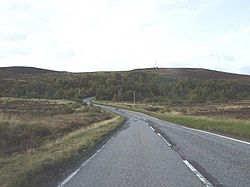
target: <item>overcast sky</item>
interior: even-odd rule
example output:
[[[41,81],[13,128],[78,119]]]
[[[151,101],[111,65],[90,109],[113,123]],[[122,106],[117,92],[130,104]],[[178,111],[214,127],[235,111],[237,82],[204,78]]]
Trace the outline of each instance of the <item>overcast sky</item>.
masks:
[[[156,67],[191,67],[212,69],[221,71],[250,74],[250,0],[244,0],[0,0],[0,66],[30,66],[58,70],[77,72],[114,70],[129,70],[137,68],[145,68],[154,67],[156,62]]]

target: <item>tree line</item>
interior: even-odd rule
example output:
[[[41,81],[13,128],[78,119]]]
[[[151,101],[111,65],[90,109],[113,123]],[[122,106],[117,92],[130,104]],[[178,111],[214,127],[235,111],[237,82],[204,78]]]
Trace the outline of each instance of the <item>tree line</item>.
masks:
[[[138,102],[164,102],[176,104],[182,104],[186,102],[191,103],[218,102],[226,102],[229,100],[235,100],[250,99],[250,83],[228,80],[202,80],[156,73],[139,71],[132,71],[128,72],[102,72],[92,73],[70,74],[62,75],[58,73],[58,77],[56,74],[34,75],[15,78],[11,81],[7,79],[2,80],[0,84],[2,88],[0,92],[0,96],[31,98],[62,99],[66,99],[77,100],[92,96],[94,96],[98,99],[102,100],[117,101],[133,101],[133,93],[135,93],[137,103]]]

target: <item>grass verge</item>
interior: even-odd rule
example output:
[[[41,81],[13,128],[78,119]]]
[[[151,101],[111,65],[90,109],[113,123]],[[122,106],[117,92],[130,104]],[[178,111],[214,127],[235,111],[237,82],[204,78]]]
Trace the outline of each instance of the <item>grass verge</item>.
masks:
[[[50,177],[52,181],[58,175],[63,174],[68,167],[78,163],[109,133],[115,130],[125,119],[112,113],[104,111],[96,107],[84,106],[80,103],[63,100],[47,100],[27,99],[5,98],[0,98],[0,187],[19,187],[44,186],[47,180],[51,185]]]
[[[5,187],[16,187],[27,186],[25,187],[33,186],[37,183],[39,183],[39,174],[49,170],[54,170],[77,158],[82,157],[85,150],[95,146],[97,142],[101,140],[108,132],[112,131],[118,127],[122,123],[124,119],[122,117],[116,116],[114,118],[97,123],[91,125],[86,128],[81,128],[75,131],[70,133],[65,136],[55,140],[53,140],[42,146],[38,149],[31,149],[24,153],[15,154],[10,157],[6,158],[0,158],[0,186]]]
[[[180,115],[182,114],[175,115],[168,112],[160,113],[162,112],[154,112],[148,111],[144,109],[136,107],[137,106],[132,104],[128,105],[125,105],[121,103],[116,104],[110,102],[94,101],[98,104],[100,104],[112,106],[121,108],[140,112],[163,120],[166,121],[185,126],[198,129],[217,133],[250,141],[250,121],[248,120],[225,119],[221,118],[217,118],[202,116],[196,117],[198,116],[184,115]]]

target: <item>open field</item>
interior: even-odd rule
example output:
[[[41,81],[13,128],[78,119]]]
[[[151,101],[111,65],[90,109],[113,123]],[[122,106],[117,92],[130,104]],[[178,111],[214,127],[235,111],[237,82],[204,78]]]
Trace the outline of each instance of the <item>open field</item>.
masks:
[[[0,186],[6,187],[29,186],[39,186],[44,174],[52,172],[56,172],[64,166],[81,158],[86,154],[87,150],[93,148],[105,135],[118,127],[122,123],[123,118],[97,108],[94,108],[70,101],[64,100],[49,100],[27,99],[0,98]]]
[[[126,109],[138,111],[158,118],[163,120],[190,127],[218,133],[247,140],[250,141],[250,101],[246,101],[226,103],[222,104],[204,104],[184,106],[176,106],[162,105],[158,103],[150,104],[141,104],[123,103],[105,102],[95,101],[98,103],[107,105],[120,107]]]

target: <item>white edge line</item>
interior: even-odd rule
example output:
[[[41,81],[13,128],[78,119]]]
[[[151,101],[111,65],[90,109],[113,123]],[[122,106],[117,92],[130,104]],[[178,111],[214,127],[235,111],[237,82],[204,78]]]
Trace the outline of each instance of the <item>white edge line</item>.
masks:
[[[163,141],[167,143],[167,145],[171,147],[171,145],[168,141],[163,138],[161,134],[157,133],[158,137],[159,135],[163,140]]]
[[[183,161],[188,168],[200,179],[202,183],[204,183],[206,187],[213,187],[213,185],[195,168],[186,160],[183,160]]]
[[[73,172],[70,176],[61,183],[58,187],[62,187],[74,177],[80,170],[81,166],[77,169],[77,170]]]
[[[154,132],[155,130],[152,126],[149,126]]]
[[[213,133],[197,129],[187,127],[180,125],[175,124],[167,121],[161,120],[157,118],[143,114],[146,116],[156,120],[160,121],[164,123],[170,124],[176,126],[180,126],[180,127],[195,131],[205,133],[216,136],[222,138],[228,139],[234,141],[242,143],[249,145],[250,145],[250,142],[245,141],[229,137]]]
[[[191,130],[200,132],[216,136],[227,139],[235,141],[246,144],[250,145],[250,142],[248,142],[241,140],[225,136],[209,132],[197,129],[190,128],[188,127],[182,126],[183,128]],[[169,123],[175,125],[177,124]],[[167,121],[166,123],[168,123]]]
[[[66,184],[80,171],[90,160],[94,158],[97,154],[98,153],[105,147],[106,147],[107,144],[110,143],[110,142],[114,137],[115,136],[111,137],[111,139],[109,140],[99,149],[89,158],[78,168],[68,177],[59,185],[58,186],[58,187],[62,187]]]
[[[154,120],[161,121],[160,119],[150,116],[148,117],[150,117],[154,119]]]

